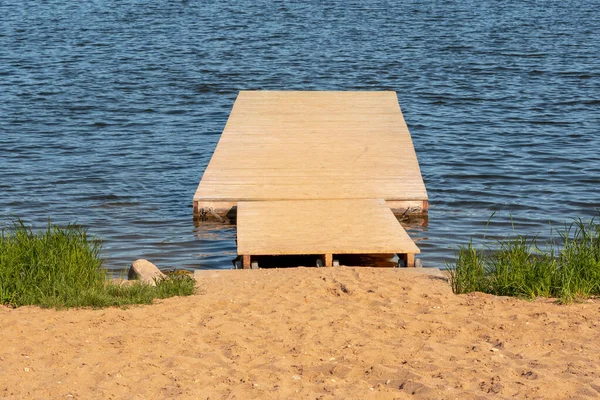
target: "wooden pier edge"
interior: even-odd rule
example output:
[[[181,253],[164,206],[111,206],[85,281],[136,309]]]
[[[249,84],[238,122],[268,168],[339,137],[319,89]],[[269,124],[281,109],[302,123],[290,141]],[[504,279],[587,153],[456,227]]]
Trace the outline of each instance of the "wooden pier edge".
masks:
[[[224,201],[202,200],[193,200],[193,212],[195,219],[204,216],[210,218],[216,214],[220,217],[235,217],[237,210],[237,201],[223,200]],[[413,215],[427,214],[429,206],[428,204],[428,200],[386,200],[386,203],[391,210],[396,215],[406,214]]]

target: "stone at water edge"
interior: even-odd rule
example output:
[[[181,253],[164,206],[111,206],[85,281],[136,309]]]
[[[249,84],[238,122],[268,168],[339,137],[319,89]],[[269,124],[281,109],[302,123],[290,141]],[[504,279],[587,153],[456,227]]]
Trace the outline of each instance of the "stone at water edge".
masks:
[[[154,264],[144,259],[138,259],[131,264],[128,274],[128,280],[136,279],[148,284],[155,285],[155,281],[166,277],[166,275],[159,270]]]

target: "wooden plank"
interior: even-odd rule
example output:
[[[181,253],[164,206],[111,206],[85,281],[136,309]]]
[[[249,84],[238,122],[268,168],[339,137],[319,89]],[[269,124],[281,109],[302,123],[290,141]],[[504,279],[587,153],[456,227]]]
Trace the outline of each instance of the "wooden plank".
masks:
[[[237,231],[238,254],[263,255],[291,255],[310,254],[321,255],[346,254],[361,254],[420,253],[419,249],[411,239],[382,199],[348,199],[344,200],[304,200],[245,202],[238,202]]]
[[[428,198],[412,141],[394,92],[300,92],[242,91],[237,98],[223,133],[194,196],[195,210],[212,204],[223,209],[236,201],[268,200],[377,198],[394,201],[411,201],[420,205]]]

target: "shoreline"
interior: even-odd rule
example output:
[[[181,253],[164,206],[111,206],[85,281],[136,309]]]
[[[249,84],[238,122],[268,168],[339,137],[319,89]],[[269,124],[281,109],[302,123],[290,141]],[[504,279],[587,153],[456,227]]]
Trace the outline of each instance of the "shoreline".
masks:
[[[264,270],[207,270],[197,274],[199,294],[156,301],[154,305],[121,308],[62,310],[42,309],[31,306],[14,309],[0,306],[0,333],[5,341],[0,356],[0,395],[9,398],[211,398],[372,398],[383,399],[406,398],[592,398],[600,396],[600,347],[597,342],[600,300],[560,306],[550,299],[525,300],[481,294],[454,295],[445,279],[410,269],[340,268],[303,268]]]

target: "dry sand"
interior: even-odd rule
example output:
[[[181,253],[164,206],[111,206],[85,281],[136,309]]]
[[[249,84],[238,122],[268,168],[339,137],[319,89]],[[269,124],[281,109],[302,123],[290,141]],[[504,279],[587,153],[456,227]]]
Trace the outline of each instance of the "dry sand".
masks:
[[[382,399],[426,398],[436,399],[531,398],[556,399],[600,397],[600,301],[565,306],[546,300],[532,302],[480,294],[454,296],[446,280],[398,269],[342,268],[208,272],[199,280],[200,294],[191,297],[167,299],[154,305],[120,309],[55,311],[28,307],[13,309],[0,306],[0,398],[31,399],[109,399],[113,398],[136,399],[293,399],[297,398]]]

